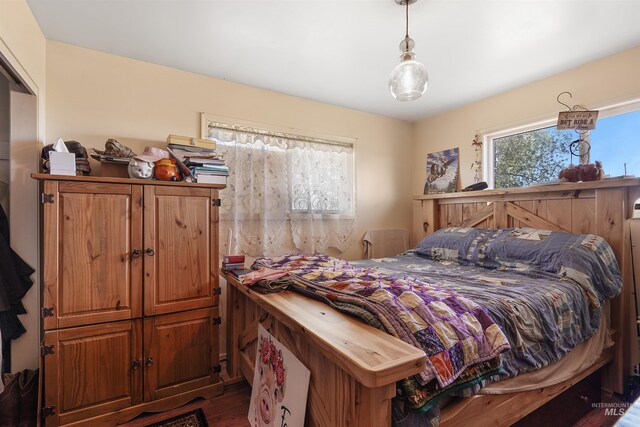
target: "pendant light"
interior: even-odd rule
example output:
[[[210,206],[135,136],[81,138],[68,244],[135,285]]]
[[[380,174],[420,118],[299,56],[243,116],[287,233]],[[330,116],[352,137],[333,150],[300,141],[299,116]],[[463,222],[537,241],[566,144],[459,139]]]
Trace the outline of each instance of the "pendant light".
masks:
[[[392,95],[399,101],[411,101],[419,98],[426,91],[428,82],[428,76],[427,71],[424,65],[414,59],[415,55],[413,51],[415,43],[408,35],[408,21],[409,15],[408,10],[409,4],[415,3],[418,0],[394,0],[398,4],[406,7],[406,32],[405,37],[400,44],[400,56],[401,62],[392,70],[389,80],[389,88]]]

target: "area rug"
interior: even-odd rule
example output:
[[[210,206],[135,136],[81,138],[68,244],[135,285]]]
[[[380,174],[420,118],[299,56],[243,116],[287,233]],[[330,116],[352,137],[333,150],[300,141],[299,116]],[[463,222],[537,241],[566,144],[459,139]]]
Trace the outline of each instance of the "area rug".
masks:
[[[161,421],[151,424],[144,426],[147,427],[208,427],[208,422],[207,424],[206,418],[201,408]]]

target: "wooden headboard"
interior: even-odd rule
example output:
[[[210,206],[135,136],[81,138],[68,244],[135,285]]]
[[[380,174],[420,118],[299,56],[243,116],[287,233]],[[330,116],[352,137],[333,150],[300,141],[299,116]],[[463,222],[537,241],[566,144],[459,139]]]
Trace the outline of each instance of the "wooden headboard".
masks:
[[[632,346],[637,346],[635,315],[632,309],[633,274],[631,262],[630,239],[628,220],[633,216],[634,203],[640,196],[640,179],[611,179],[595,182],[567,183],[512,189],[489,190],[418,196],[414,197],[412,240],[413,246],[424,237],[441,228],[456,226],[491,228],[524,227],[567,231],[578,234],[587,233],[599,235],[609,242],[619,262],[623,277],[623,290],[621,295],[611,302],[611,325],[615,332],[614,362],[606,369],[603,379],[603,388],[620,393],[624,391],[624,379],[631,373],[633,358]]]

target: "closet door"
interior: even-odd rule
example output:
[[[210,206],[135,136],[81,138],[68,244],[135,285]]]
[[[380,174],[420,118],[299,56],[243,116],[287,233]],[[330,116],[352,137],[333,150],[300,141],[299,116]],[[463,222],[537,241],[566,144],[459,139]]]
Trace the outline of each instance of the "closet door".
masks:
[[[142,231],[141,188],[136,185],[55,181],[45,181],[42,199],[44,207],[44,258],[43,323],[46,330],[135,318],[141,316],[142,280]]]
[[[144,318],[144,401],[150,401],[214,384],[219,382],[219,328],[217,320],[218,308],[196,310]]]
[[[142,401],[142,336],[141,319],[126,321],[44,332],[43,358],[45,390],[43,407],[48,407],[54,413],[45,417],[46,426],[57,426],[130,407]]]
[[[144,191],[144,312],[145,316],[209,307],[218,303],[218,297],[215,291],[218,286],[218,274],[217,255],[218,247],[217,228],[218,216],[217,207],[212,206],[213,195],[217,196],[217,190],[193,187],[162,186],[146,185]]]

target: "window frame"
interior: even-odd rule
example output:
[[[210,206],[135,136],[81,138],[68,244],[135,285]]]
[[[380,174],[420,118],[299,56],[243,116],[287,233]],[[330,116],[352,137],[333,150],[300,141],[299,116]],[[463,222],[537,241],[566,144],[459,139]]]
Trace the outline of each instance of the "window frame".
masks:
[[[483,144],[482,163],[482,172],[483,180],[488,184],[488,188],[495,189],[495,147],[494,140],[505,137],[550,127],[557,125],[557,115],[552,118],[545,119],[499,130],[480,132]],[[598,119],[610,117],[631,112],[640,110],[640,98],[633,99],[624,101],[599,107],[593,109],[599,111]],[[584,135],[584,139],[589,142],[590,133],[589,131]]]

